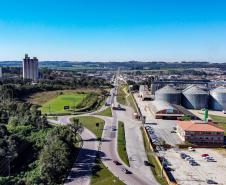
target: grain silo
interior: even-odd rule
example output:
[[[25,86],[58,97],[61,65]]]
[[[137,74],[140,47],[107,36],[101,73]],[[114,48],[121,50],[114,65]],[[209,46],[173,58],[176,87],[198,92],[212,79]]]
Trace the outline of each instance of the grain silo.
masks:
[[[221,110],[226,110],[226,88],[222,86],[220,87],[218,87],[210,91],[210,108],[214,110],[223,111]]]
[[[171,104],[175,104],[180,105],[181,99],[181,92],[177,90],[171,86],[168,85],[160,89],[155,92],[155,100],[165,101]]]
[[[195,85],[191,85],[182,91],[182,105],[186,108],[191,109],[195,109],[199,110],[204,108],[208,108],[209,93],[206,91]]]

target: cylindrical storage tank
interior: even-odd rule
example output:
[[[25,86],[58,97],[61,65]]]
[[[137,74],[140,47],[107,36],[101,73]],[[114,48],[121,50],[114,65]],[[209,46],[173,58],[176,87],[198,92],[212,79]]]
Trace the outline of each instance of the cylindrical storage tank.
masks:
[[[181,92],[177,90],[171,86],[168,85],[160,89],[155,92],[155,100],[165,101],[171,104],[175,104],[180,105],[181,101]]]
[[[208,108],[209,93],[206,91],[195,85],[193,85],[188,87],[182,91],[182,105],[186,108],[191,109],[195,109],[199,110],[204,108]]]
[[[214,110],[223,111],[221,110],[226,110],[226,88],[221,86],[221,87],[216,88],[210,91],[210,108]]]

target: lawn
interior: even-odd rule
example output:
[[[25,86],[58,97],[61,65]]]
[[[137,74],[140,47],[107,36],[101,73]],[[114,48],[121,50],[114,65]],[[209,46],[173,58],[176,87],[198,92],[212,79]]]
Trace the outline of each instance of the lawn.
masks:
[[[112,112],[111,107],[108,107],[108,108],[100,112],[96,113],[98,115],[107,116],[108,117],[112,117]]]
[[[158,164],[153,153],[150,148],[150,143],[149,145],[148,139],[143,128],[141,128],[141,130],[143,137],[144,145],[147,156],[149,162],[151,167],[150,167],[153,174],[158,182],[162,185],[166,185],[168,184],[165,179],[164,180],[161,176],[161,168]]]
[[[126,96],[126,94],[124,90],[125,86],[119,86],[117,92],[117,97],[116,98],[118,103],[122,104],[123,105],[127,105]]]
[[[137,113],[137,109],[134,101],[133,96],[131,93],[127,98],[128,101],[130,105],[134,111],[136,113]]]
[[[55,113],[67,113],[70,111],[68,110],[64,110],[64,106],[68,106],[71,108],[69,109],[74,109],[87,95],[88,94],[72,93],[67,93],[65,94],[59,95],[56,97],[48,101],[47,103],[43,104],[41,109],[42,113],[48,113],[52,114]]]
[[[126,143],[125,136],[124,123],[120,121],[118,123],[118,130],[117,145],[117,149],[119,156],[124,163],[129,166],[130,166],[128,157],[126,149]]]
[[[225,130],[225,136],[226,134],[226,117],[219,116],[213,115],[209,115],[209,116],[213,121],[213,122],[217,123],[218,126]]]
[[[94,169],[93,167],[91,182],[90,184],[93,185],[123,185],[125,184],[121,181],[110,172],[104,165],[98,157],[96,160],[96,163]]]
[[[98,137],[96,138],[101,138],[105,122],[102,119],[91,116],[83,116],[81,117],[77,117],[84,127],[85,127],[95,134]],[[96,123],[99,123],[99,127],[96,126]],[[74,119],[73,117],[72,119]]]

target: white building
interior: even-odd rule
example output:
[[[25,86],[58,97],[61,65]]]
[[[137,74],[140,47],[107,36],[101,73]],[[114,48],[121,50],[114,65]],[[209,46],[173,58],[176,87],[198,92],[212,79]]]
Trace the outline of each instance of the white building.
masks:
[[[28,58],[28,54],[25,54],[25,57],[23,61],[23,78],[26,79],[30,79],[34,81],[37,81],[39,76],[38,69],[38,59],[35,57],[32,59],[31,60],[29,56]]]

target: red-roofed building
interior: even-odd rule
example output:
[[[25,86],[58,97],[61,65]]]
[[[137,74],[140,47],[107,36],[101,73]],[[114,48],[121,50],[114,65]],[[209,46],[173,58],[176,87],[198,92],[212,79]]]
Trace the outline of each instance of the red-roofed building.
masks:
[[[201,121],[177,121],[177,132],[183,141],[192,143],[197,144],[210,144],[223,145],[224,141],[224,130],[216,126],[212,123],[211,122],[205,123]]]

